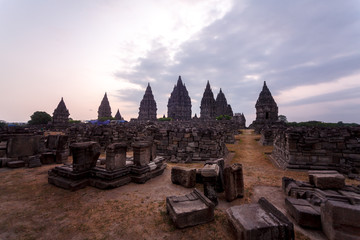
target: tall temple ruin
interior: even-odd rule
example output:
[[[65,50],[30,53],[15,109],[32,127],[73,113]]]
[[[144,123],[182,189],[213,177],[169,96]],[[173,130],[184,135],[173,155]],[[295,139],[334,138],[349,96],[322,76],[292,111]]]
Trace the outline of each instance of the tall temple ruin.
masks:
[[[150,84],[148,84],[144,95],[142,100],[141,101],[140,105],[139,112],[138,120],[156,120],[157,118],[157,107],[156,102],[154,98]]]
[[[266,84],[266,81],[264,81],[263,89],[260,93],[255,106],[256,110],[256,120],[253,121],[252,126],[255,130],[257,132],[259,132],[264,126],[273,124],[273,123],[277,122],[278,118],[278,107],[274,99],[273,98],[271,93]]]
[[[114,120],[123,120],[123,118],[120,113],[119,110],[119,108],[116,113],[114,118],[116,119]]]
[[[110,118],[112,117],[111,113],[111,109],[107,96],[106,92],[105,94],[98,109],[98,119],[105,118]]]
[[[61,100],[58,105],[56,109],[54,110],[53,117],[53,125],[64,125],[68,124],[69,120],[69,114],[70,116],[68,109],[67,109],[63,99],[62,97]]]
[[[222,115],[224,115],[233,116],[233,112],[230,105],[228,104],[225,96],[220,87],[220,90],[216,98],[215,105],[215,113],[216,117]]]
[[[205,119],[213,119],[216,117],[215,114],[215,101],[214,96],[208,80],[203,96],[203,97],[201,101],[200,112],[200,118]]]
[[[174,87],[174,88],[168,101],[168,117],[169,117],[175,120],[190,120],[191,118],[191,100],[188,94],[188,92],[185,85],[182,81],[181,76],[179,76],[177,83]]]

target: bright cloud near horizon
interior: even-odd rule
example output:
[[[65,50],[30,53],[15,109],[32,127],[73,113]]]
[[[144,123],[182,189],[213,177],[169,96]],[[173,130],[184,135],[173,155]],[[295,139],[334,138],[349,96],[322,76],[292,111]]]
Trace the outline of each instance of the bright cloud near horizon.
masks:
[[[45,111],[52,115],[62,96],[73,119],[85,120],[97,118],[97,111],[103,96],[107,92],[113,115],[119,110],[126,119],[137,118],[139,105],[149,81],[152,88],[158,109],[158,116],[166,115],[168,98],[180,74],[192,100],[192,113],[199,116],[201,99],[208,79],[215,96],[221,87],[234,112],[244,112],[248,125],[255,119],[255,104],[265,80],[279,107],[279,114],[286,115],[289,121],[299,121],[316,120],[330,122],[360,122],[360,2],[355,0],[297,1],[264,0],[260,1],[204,0],[195,1],[185,0],[137,0],[133,1],[99,0],[51,0],[0,0],[0,120],[11,122],[24,122],[29,120],[31,114],[36,111]]]

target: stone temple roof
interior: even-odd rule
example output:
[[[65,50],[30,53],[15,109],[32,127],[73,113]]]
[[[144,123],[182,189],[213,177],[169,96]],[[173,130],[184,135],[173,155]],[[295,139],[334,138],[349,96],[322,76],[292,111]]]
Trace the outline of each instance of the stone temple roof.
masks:
[[[255,106],[257,107],[267,105],[277,105],[274,99],[273,98],[271,93],[266,84],[266,81],[264,81],[263,89],[262,90],[259,95],[259,97],[257,101]]]
[[[58,105],[56,109],[54,111],[53,115],[65,115],[69,116],[70,115],[68,109],[67,109],[63,99],[62,97],[61,100]]]
[[[98,112],[98,118],[109,117],[111,117],[111,109],[107,96],[106,92],[99,107]]]

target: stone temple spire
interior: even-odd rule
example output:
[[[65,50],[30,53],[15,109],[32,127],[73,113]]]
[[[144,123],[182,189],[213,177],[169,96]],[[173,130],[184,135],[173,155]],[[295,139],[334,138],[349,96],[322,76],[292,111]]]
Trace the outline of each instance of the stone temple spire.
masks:
[[[138,120],[156,120],[157,118],[157,107],[156,102],[153,95],[149,82],[142,100],[141,101],[140,105],[139,112]]]
[[[216,116],[225,115],[227,115],[228,111],[228,106],[226,98],[220,87],[220,90],[216,98]]]
[[[216,117],[215,114],[216,107],[215,102],[214,96],[210,86],[210,84],[208,80],[204,93],[203,92],[203,97],[201,101],[200,110],[200,117],[203,119],[213,119]]]
[[[271,93],[267,86],[265,81],[261,92],[260,93],[255,106],[256,110],[256,119],[252,124],[256,131],[260,131],[260,129],[266,125],[272,124],[278,120],[278,107],[274,99],[273,98]]]
[[[69,113],[68,109],[67,109],[63,99],[62,97],[61,100],[58,105],[56,109],[54,110],[53,117],[53,124],[56,125],[63,125],[68,124],[69,118],[68,118],[70,114]]]
[[[109,118],[113,117],[111,115],[111,110],[109,102],[107,96],[106,92],[99,107],[98,112],[98,119],[103,118]]]
[[[120,113],[119,110],[119,108],[116,113],[114,118],[116,119],[114,120],[123,120],[123,118]]]
[[[174,87],[168,102],[168,117],[170,117],[175,120],[190,120],[191,118],[191,100],[188,94],[188,92],[185,85],[182,81],[181,76],[179,76],[177,83]]]

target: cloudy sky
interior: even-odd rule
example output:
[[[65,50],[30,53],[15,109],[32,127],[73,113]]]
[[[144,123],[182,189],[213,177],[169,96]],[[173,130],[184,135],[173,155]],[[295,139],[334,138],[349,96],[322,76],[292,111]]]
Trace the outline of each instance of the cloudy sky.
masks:
[[[274,0],[171,0],[0,0],[0,120],[26,122],[34,111],[45,111],[52,114],[62,96],[72,118],[82,120],[97,118],[97,111],[103,96],[107,92],[113,114],[119,109],[126,120],[137,116],[139,105],[149,81],[158,107],[158,116],[166,115],[168,98],[180,74],[192,100],[192,114],[200,113],[199,104],[208,79],[215,96],[221,87],[234,112],[244,112],[249,125],[255,117],[255,104],[265,80],[279,107],[279,114],[286,115],[289,121],[319,120],[329,122],[360,122],[360,0],[296,0],[292,1]]]

